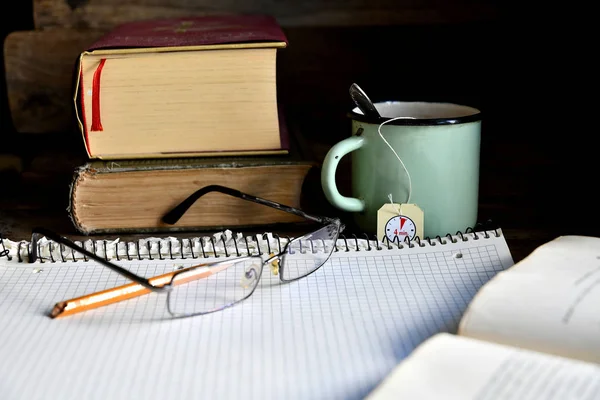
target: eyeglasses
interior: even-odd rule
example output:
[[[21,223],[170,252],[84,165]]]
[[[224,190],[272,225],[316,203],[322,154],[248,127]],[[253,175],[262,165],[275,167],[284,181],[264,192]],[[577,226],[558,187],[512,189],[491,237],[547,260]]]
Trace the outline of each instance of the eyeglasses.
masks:
[[[326,263],[334,250],[338,238],[344,227],[339,219],[310,215],[298,209],[254,196],[229,188],[217,185],[211,185],[199,189],[162,217],[163,222],[174,225],[198,199],[209,192],[217,192],[270,207],[299,216],[321,225],[320,228],[302,236],[291,239],[276,253],[236,257],[221,261],[201,264],[179,270],[161,277],[147,278],[135,274],[130,271],[91,252],[70,240],[44,228],[35,228],[32,234],[30,263],[41,258],[38,245],[40,239],[44,236],[48,239],[74,250],[125,277],[144,288],[154,292],[166,294],[167,311],[174,317],[188,317],[215,312],[234,305],[250,297],[258,285],[265,265],[270,265],[273,273],[279,276],[280,282],[290,282],[310,275]]]

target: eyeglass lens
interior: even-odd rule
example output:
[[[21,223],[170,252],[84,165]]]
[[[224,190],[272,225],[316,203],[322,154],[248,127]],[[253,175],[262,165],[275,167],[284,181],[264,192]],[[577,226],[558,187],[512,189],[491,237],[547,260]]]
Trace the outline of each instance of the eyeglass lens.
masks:
[[[169,312],[175,316],[186,316],[209,313],[220,310],[243,300],[252,294],[261,278],[263,259],[258,256],[207,266],[203,266],[174,275],[172,282],[173,288],[168,294],[167,304]]]

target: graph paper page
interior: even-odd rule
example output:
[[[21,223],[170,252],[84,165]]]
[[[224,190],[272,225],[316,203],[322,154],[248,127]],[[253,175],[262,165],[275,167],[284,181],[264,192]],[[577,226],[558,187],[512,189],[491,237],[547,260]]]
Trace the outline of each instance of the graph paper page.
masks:
[[[438,332],[455,332],[462,314],[479,287],[500,271],[514,265],[503,236],[480,240],[392,250],[335,252],[327,263],[315,273],[292,283],[283,284],[265,268],[260,285],[249,299],[235,306],[213,314],[183,319],[172,319],[166,311],[164,295],[155,293],[60,319],[52,319],[47,316],[55,302],[127,283],[120,276],[92,262],[65,262],[34,264],[0,261],[0,396],[3,400],[24,399],[185,399],[189,398],[300,399],[360,399],[365,397],[387,374],[421,342]],[[121,261],[120,265],[147,277],[199,262],[190,259]]]

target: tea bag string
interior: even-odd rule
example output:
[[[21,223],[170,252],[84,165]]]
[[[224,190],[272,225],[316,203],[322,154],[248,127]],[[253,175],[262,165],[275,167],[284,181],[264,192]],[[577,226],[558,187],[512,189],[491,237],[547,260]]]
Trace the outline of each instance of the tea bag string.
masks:
[[[378,127],[378,131],[379,135],[386,144],[392,151],[402,166],[408,177],[409,188],[406,203],[410,203],[411,196],[412,190],[412,182],[410,174],[402,160],[394,149],[381,133],[381,127],[385,124],[389,123],[396,120],[405,119],[417,119],[413,117],[396,117],[385,121],[381,123]],[[390,198],[391,201],[391,195]]]
[[[399,206],[393,202],[393,198],[391,192],[389,195],[388,193],[388,197],[392,206],[396,211],[398,215],[401,215],[401,210]]]

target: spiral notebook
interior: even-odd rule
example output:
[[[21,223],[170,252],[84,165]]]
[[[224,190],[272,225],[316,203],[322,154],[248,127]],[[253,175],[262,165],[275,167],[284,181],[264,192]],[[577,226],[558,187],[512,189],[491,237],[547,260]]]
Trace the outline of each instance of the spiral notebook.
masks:
[[[6,251],[0,262],[0,396],[3,400],[48,398],[73,399],[189,398],[252,399],[363,399],[402,359],[427,338],[439,332],[455,332],[461,316],[477,290],[497,273],[512,266],[513,260],[501,230],[462,233],[405,245],[378,242],[355,237],[339,239],[329,261],[314,274],[284,285],[265,268],[259,286],[250,298],[221,312],[174,320],[165,312],[163,295],[154,293],[59,319],[48,318],[49,309],[58,301],[120,285],[125,279],[92,261],[87,261],[44,240],[39,251],[51,261],[27,263],[29,243],[4,240]],[[275,235],[244,237],[226,232],[224,236],[201,237],[184,240],[172,238],[150,238],[131,243],[88,240],[82,245],[145,277],[200,263],[243,254],[258,254],[285,243]]]

